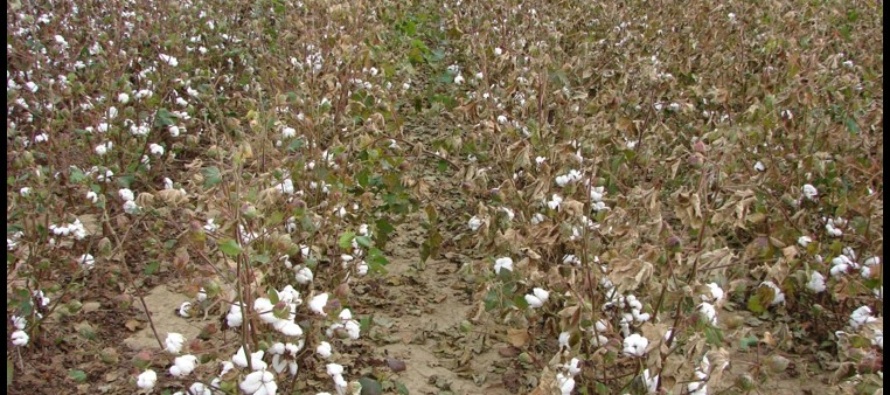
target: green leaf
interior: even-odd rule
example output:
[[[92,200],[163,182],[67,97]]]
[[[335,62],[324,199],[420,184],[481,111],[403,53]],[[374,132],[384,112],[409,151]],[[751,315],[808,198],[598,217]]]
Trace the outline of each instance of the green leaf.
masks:
[[[370,237],[366,236],[359,236],[355,237],[356,242],[361,246],[365,248],[371,248],[372,246],[372,241]]]
[[[170,126],[174,124],[173,115],[165,108],[160,108],[156,115],[155,122],[155,126],[160,127],[165,127]]]
[[[340,236],[340,237],[338,241],[338,246],[342,249],[346,250],[350,248],[352,244],[351,244],[353,239],[355,238],[355,233],[351,231],[349,231]]]
[[[151,261],[146,265],[144,269],[144,273],[146,276],[150,276],[158,272],[159,268],[159,262],[155,261]]]
[[[740,341],[740,350],[745,351],[752,347],[756,347],[757,344],[759,340],[756,336],[751,335],[751,336],[741,338]]]
[[[268,255],[264,254],[255,254],[250,257],[251,262],[253,262],[261,264],[266,264],[270,261],[270,257]]]
[[[367,377],[363,377],[358,380],[361,385],[360,395],[382,395],[383,391],[381,384],[377,381],[371,378]]]
[[[76,369],[71,369],[68,373],[70,378],[71,378],[77,382],[80,383],[86,382],[87,378],[88,378],[86,373],[82,370]]]
[[[710,325],[705,327],[704,332],[708,344],[715,346],[720,346],[723,342],[723,336],[722,331],[715,327]]]
[[[409,395],[409,391],[406,386],[402,383],[398,381],[395,381],[394,383],[399,394],[402,395]]]
[[[222,182],[222,176],[221,172],[219,168],[215,166],[206,167],[201,170],[204,178],[204,188],[210,188]]]
[[[10,358],[8,356],[7,361],[7,387],[8,387],[13,383],[14,371],[14,366]]]
[[[243,249],[235,240],[231,239],[225,239],[219,246],[220,250],[227,256],[236,256],[241,253]]]
[[[288,146],[287,150],[292,152],[295,151],[299,150],[305,145],[305,141],[301,138],[296,138],[291,141]]]

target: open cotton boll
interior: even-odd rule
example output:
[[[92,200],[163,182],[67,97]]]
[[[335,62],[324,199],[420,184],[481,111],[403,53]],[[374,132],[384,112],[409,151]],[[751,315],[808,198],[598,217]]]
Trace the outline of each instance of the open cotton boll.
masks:
[[[329,296],[328,293],[321,293],[323,294],[317,295],[310,300],[309,305],[310,310],[320,315],[326,316],[327,315],[323,308],[327,305]]]
[[[499,273],[502,268],[509,271],[513,271],[513,260],[508,257],[503,257],[495,260],[494,268],[495,274]]]
[[[243,322],[243,317],[241,308],[240,304],[232,304],[229,312],[226,317],[228,327],[232,328],[241,326]]]
[[[562,373],[557,373],[556,377],[556,381],[560,391],[561,395],[570,395],[574,389],[575,385],[575,379],[571,376],[567,376]]]
[[[13,345],[21,347],[27,345],[29,341],[29,335],[23,330],[17,330],[12,333],[11,338]]]
[[[302,267],[296,271],[295,278],[298,284],[304,285],[312,282],[314,278],[313,273],[310,268],[306,267]]]
[[[247,375],[244,380],[240,383],[239,387],[248,395],[274,395],[277,391],[277,386],[274,375],[270,372],[263,370],[253,372]]]
[[[304,332],[300,326],[296,323],[290,320],[278,320],[274,325],[275,329],[286,336],[297,337],[302,336]]]
[[[549,292],[540,288],[534,288],[532,294],[525,295],[525,299],[531,308],[539,308],[543,306],[549,298]]]
[[[820,293],[826,290],[825,277],[820,273],[814,271],[811,275],[809,280],[807,284],[807,288],[811,291],[815,293]]]
[[[470,230],[475,232],[476,231],[482,226],[483,222],[478,216],[473,216],[468,222],[468,226]]]
[[[168,333],[167,337],[165,341],[166,350],[173,354],[177,354],[181,352],[185,339],[183,335],[178,333]]]
[[[186,376],[192,372],[197,366],[198,362],[197,358],[193,355],[186,355],[175,358],[173,366],[169,369],[170,374],[176,377],[182,377]]]
[[[143,372],[138,376],[137,381],[137,386],[141,389],[153,389],[157,381],[157,374],[154,370],[148,369]]]
[[[623,353],[627,355],[635,356],[639,357],[644,356],[649,343],[648,339],[638,334],[634,333],[624,339],[623,344]]]
[[[325,359],[329,358],[332,354],[332,348],[331,344],[325,341],[323,341],[316,347],[316,352],[321,358]]]
[[[699,307],[699,311],[709,324],[713,325],[717,325],[717,313],[715,308],[711,303],[703,302]]]
[[[852,312],[849,321],[850,326],[854,329],[857,329],[861,326],[870,323],[877,322],[877,318],[873,317],[870,307],[866,306],[861,306]]]
[[[702,295],[703,300],[707,296],[707,300],[706,301],[716,303],[721,301],[724,297],[725,293],[723,289],[719,285],[715,283],[710,283],[706,285],[709,289],[710,295]]]
[[[253,370],[261,370],[266,368],[267,364],[262,360],[265,353],[261,350],[251,353],[251,357],[250,364]],[[248,363],[244,347],[242,346],[236,353],[231,360],[235,365],[243,368],[248,367]]]
[[[813,185],[809,184],[805,184],[802,188],[802,192],[803,196],[809,200],[815,200],[815,199],[818,195],[818,191]]]
[[[197,382],[192,384],[189,388],[188,395],[213,395],[211,388],[203,383]]]

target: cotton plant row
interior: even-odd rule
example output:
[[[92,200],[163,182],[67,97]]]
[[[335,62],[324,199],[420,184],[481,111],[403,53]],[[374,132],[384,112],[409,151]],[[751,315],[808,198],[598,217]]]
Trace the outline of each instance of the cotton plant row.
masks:
[[[220,362],[220,373],[206,384],[202,381],[195,382],[185,392],[181,391],[176,393],[203,394],[216,389],[229,390],[237,387],[245,394],[275,394],[278,390],[278,381],[287,380],[299,372],[298,354],[306,345],[308,333],[298,324],[294,322],[298,308],[306,308],[315,320],[329,324],[324,333],[328,340],[346,339],[357,340],[361,333],[361,327],[348,308],[341,309],[336,319],[329,319],[327,311],[329,293],[322,293],[314,296],[304,305],[300,292],[288,285],[274,294],[279,299],[274,303],[270,298],[260,297],[254,300],[253,311],[265,325],[272,328],[282,337],[282,341],[273,343],[266,348],[248,354],[243,346],[228,360]],[[173,378],[187,379],[199,364],[196,356],[189,354],[181,355],[186,339],[179,333],[169,333],[165,341],[166,351],[176,357],[168,372]],[[325,365],[337,394],[344,394],[349,389],[360,388],[357,383],[348,383],[344,378],[345,368],[337,363],[331,362]],[[243,305],[233,303],[226,317],[227,326],[233,330],[240,329],[245,322]],[[150,368],[143,371],[137,379],[136,386],[143,391],[151,391],[158,383],[158,373]],[[328,362],[334,358],[332,344],[322,339],[314,350],[315,357]]]

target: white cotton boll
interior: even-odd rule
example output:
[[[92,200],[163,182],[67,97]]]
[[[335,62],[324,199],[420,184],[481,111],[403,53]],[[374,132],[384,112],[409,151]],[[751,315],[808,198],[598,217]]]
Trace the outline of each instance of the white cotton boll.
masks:
[[[813,185],[809,184],[805,184],[802,189],[802,192],[805,198],[809,200],[815,200],[818,195],[818,191]]]
[[[468,223],[468,227],[469,227],[471,231],[476,231],[481,227],[483,223],[481,219],[477,216],[473,216],[469,221]]]
[[[268,298],[257,298],[254,302],[254,310],[258,313],[260,317],[264,322],[273,324],[280,320],[274,315],[274,306]]]
[[[454,83],[457,85],[461,85],[465,82],[465,78],[460,74],[458,74],[454,79]]]
[[[497,118],[497,122],[500,124],[505,124],[508,122],[508,118],[504,115],[499,115]]]
[[[19,346],[19,347],[27,345],[29,341],[29,335],[23,330],[17,330],[12,333],[11,338],[12,342],[14,346]]]
[[[850,326],[854,329],[857,329],[861,326],[870,323],[877,322],[877,318],[873,317],[871,309],[867,306],[861,306],[852,312],[849,321]]]
[[[310,300],[309,305],[310,310],[320,315],[326,316],[327,315],[324,309],[328,301],[329,295],[326,293],[321,293],[323,294],[317,295]]]
[[[811,291],[815,293],[820,293],[826,290],[825,277],[821,273],[814,271],[811,276],[807,284],[807,288]]]
[[[85,270],[89,270],[93,268],[95,264],[95,258],[90,254],[83,254],[78,258],[78,262]]]
[[[94,204],[98,202],[98,196],[95,192],[91,191],[88,191],[86,195],[86,199],[87,199]]]
[[[198,292],[196,298],[199,302],[202,302],[206,300],[207,299],[207,295],[206,290],[202,287]]]
[[[878,329],[874,329],[874,334],[872,340],[872,344],[878,347],[882,350],[883,350],[883,331]]]
[[[634,333],[624,339],[623,344],[623,353],[628,355],[640,357],[645,355],[646,349],[649,343],[648,339],[638,334]]]
[[[143,371],[138,377],[137,380],[137,386],[141,389],[153,389],[157,381],[157,373],[150,369]]]
[[[495,47],[497,48],[494,48],[494,52],[495,56],[501,56],[503,53],[503,49],[499,47]]]
[[[326,371],[328,375],[333,376],[338,376],[343,374],[344,372],[344,368],[342,365],[335,363],[330,363],[326,365]]]
[[[273,324],[276,330],[285,335],[285,336],[298,337],[302,336],[304,332],[300,326],[296,323],[290,320],[284,319],[286,320],[279,320]]]
[[[149,145],[150,151],[152,155],[158,156],[162,156],[165,152],[165,148],[162,146],[158,144],[153,143]]]
[[[575,376],[580,373],[581,370],[579,364],[580,366],[580,360],[577,358],[572,358],[569,362],[563,365],[563,367],[571,376]]]
[[[532,217],[530,221],[532,225],[536,225],[541,223],[545,221],[547,217],[540,213],[535,213]]]
[[[494,266],[494,270],[496,274],[500,273],[501,269],[507,270],[513,272],[513,260],[509,257],[504,257],[496,259]]]
[[[561,395],[570,395],[574,389],[575,385],[575,382],[573,377],[565,375],[561,373],[557,373],[556,377],[556,381],[560,391]]]
[[[178,333],[168,333],[167,337],[165,341],[165,346],[167,351],[173,354],[177,354],[181,352],[185,339],[183,335]]]
[[[709,324],[713,326],[717,325],[717,313],[715,308],[712,304],[708,303],[702,303],[699,307],[699,311]]]
[[[226,317],[228,327],[232,328],[241,326],[243,322],[243,318],[241,306],[238,304],[232,304],[229,312]]]
[[[95,153],[100,156],[104,156],[113,147],[113,143],[111,142],[101,144],[97,145],[94,149]]]
[[[264,370],[259,371],[255,371],[247,375],[239,385],[239,386],[247,395],[274,395],[277,391],[277,383],[276,385],[274,374]]]
[[[723,289],[719,285],[715,283],[710,283],[706,285],[709,289],[710,295],[702,295],[703,300],[712,302],[716,303],[723,300],[725,293]]]
[[[203,383],[199,382],[195,382],[189,387],[189,391],[188,395],[213,395],[211,388]]]
[[[325,341],[323,341],[317,346],[316,350],[316,354],[318,354],[321,358],[326,359],[330,358],[332,354],[332,348],[331,344]]]
[[[344,328],[346,331],[350,339],[356,340],[360,337],[361,329],[359,322],[355,320],[349,320],[344,324]]]
[[[132,215],[138,214],[139,212],[139,206],[133,201],[126,201],[123,205],[123,209],[125,213]]]
[[[287,138],[292,138],[296,136],[296,131],[294,128],[290,127],[284,127],[281,132],[282,136],[282,138],[289,139]]]
[[[27,320],[25,317],[21,317],[13,315],[11,318],[11,322],[12,322],[14,327],[18,330],[24,330],[27,324]]]
[[[528,294],[524,296],[524,297],[530,308],[534,309],[542,307],[544,305],[545,301],[533,295]]]
[[[135,199],[135,195],[133,191],[127,188],[123,188],[118,191],[118,193],[122,200],[127,201],[132,201]]]
[[[643,380],[646,385],[648,394],[657,394],[657,389],[659,378],[659,374],[652,377],[648,368],[643,371]]]
[[[571,332],[561,332],[558,337],[558,342],[560,350],[565,349],[563,348],[567,349],[570,347],[569,343],[571,334],[569,333]]]
[[[759,172],[762,172],[766,170],[766,168],[762,161],[757,161],[754,166],[754,169]]]
[[[313,273],[310,268],[304,266],[297,270],[295,277],[296,282],[302,285],[308,284],[312,282],[314,277]]]
[[[551,198],[551,200],[546,203],[548,207],[552,210],[558,210],[563,200],[563,198],[557,194],[553,194]]]
[[[176,67],[178,65],[178,61],[175,57],[164,54],[160,54],[159,56],[162,61],[166,63],[172,67]]]
[[[802,247],[806,248],[813,240],[811,237],[807,236],[803,235],[805,236],[801,236],[797,239],[797,243]]]
[[[188,375],[196,368],[198,363],[197,358],[193,355],[185,355],[180,357],[175,358],[174,365],[170,367],[169,371],[172,376],[176,377],[183,377]]]
[[[356,271],[357,276],[366,276],[369,271],[369,265],[363,260],[356,264],[355,272]]]
[[[175,125],[172,125],[168,127],[168,132],[171,136],[175,138],[179,136],[181,131],[179,127]]]

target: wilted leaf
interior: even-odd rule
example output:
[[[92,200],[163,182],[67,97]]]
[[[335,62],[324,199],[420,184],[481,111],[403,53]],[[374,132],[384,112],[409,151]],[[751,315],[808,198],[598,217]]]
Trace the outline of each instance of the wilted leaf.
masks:
[[[523,329],[515,329],[511,328],[507,330],[507,339],[509,343],[515,347],[520,348],[524,347],[528,343],[529,339],[529,335],[527,330]]]
[[[387,358],[386,361],[387,366],[394,372],[398,373],[406,370],[406,363],[403,361],[398,359],[392,358]]]

